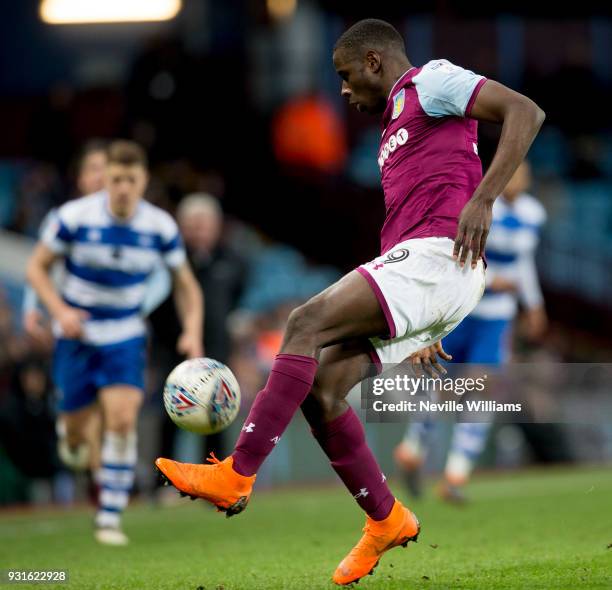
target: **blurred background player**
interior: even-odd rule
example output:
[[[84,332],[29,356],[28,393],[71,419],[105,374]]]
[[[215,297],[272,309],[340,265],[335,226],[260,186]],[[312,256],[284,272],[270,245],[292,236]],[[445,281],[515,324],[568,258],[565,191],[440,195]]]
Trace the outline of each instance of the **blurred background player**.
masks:
[[[539,239],[540,230],[546,219],[546,212],[538,200],[526,192],[532,181],[528,162],[523,162],[493,206],[493,221],[487,243],[486,254],[487,262],[486,289],[482,299],[468,317],[444,339],[444,349],[455,363],[499,365],[510,361],[512,328],[520,304],[524,308],[527,336],[533,340],[540,338],[546,329],[547,319],[535,264],[535,252]],[[448,501],[460,503],[465,501],[463,489],[486,444],[492,422],[460,423],[454,426],[451,444],[442,481],[438,489],[440,496]],[[421,469],[426,457],[427,446],[435,421],[409,423],[403,440],[394,451],[396,463],[405,474],[409,490],[413,496],[421,496]]]
[[[244,290],[247,278],[247,262],[236,250],[222,241],[224,217],[220,203],[216,198],[206,193],[192,193],[183,198],[177,207],[176,216],[184,242],[188,261],[196,279],[206,296],[204,300],[204,341],[206,345],[206,355],[227,365],[230,360],[232,342],[228,327],[228,318],[237,307]],[[175,303],[172,297],[167,297],[163,302],[150,316],[152,332],[152,364],[155,368],[156,382],[155,391],[161,391],[166,377],[181,360],[175,345],[180,330]],[[163,411],[159,451],[159,455],[174,455],[177,427]],[[203,438],[203,455],[213,452],[218,455],[224,454],[223,441],[225,433],[221,432]]]
[[[76,162],[76,196],[88,195],[102,190],[104,185],[107,157],[106,153],[108,142],[101,139],[92,139],[83,146]],[[101,417],[100,413],[92,411],[88,417],[88,424],[83,426],[87,440],[87,446],[80,447],[82,451],[76,454],[71,452],[67,445],[65,436],[59,436],[58,454],[61,460],[69,467],[76,469],[91,468],[94,473],[100,467],[100,441]],[[45,315],[40,307],[36,292],[30,285],[26,285],[24,292],[23,315],[23,324],[26,334],[37,342],[49,342],[52,338],[51,330],[45,319]],[[57,215],[58,208],[53,208],[47,214],[41,223],[39,233],[41,237]],[[57,428],[65,432],[65,427],[62,421],[57,421]]]
[[[104,176],[106,165],[106,154],[107,142],[100,139],[92,139],[84,145],[78,157],[76,175],[76,197],[92,194],[104,188]],[[24,296],[23,323],[26,334],[35,339],[47,339],[48,329],[44,322],[44,315],[41,311],[36,293],[33,288],[27,285]],[[39,234],[42,235],[57,214],[57,208],[53,208],[47,214],[41,223]]]
[[[141,311],[148,287],[147,279],[162,262],[172,271],[179,315],[183,329],[177,344],[179,352],[190,357],[202,356],[202,294],[187,263],[178,228],[169,214],[143,200],[148,178],[146,155],[140,146],[132,142],[114,141],[108,148],[105,175],[105,189],[63,205],[42,236],[28,264],[28,279],[53,318],[56,341],[53,376],[59,395],[59,410],[65,425],[66,444],[73,450],[85,444],[84,426],[90,413],[96,411],[96,400],[101,405],[104,427],[101,454],[99,509],[95,521],[97,541],[105,544],[122,545],[129,541],[121,528],[121,514],[128,502],[137,456],[136,421],[142,401],[143,375],[145,360],[145,326]],[[66,272],[58,293],[50,277],[51,267],[57,259],[63,259]]]

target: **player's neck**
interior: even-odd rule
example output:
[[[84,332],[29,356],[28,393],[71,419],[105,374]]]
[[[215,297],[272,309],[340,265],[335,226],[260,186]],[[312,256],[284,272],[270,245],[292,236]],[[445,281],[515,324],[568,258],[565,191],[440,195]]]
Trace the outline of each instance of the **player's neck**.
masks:
[[[399,58],[387,66],[386,78],[384,86],[386,93],[388,97],[397,82],[407,71],[413,67],[407,58]]]
[[[113,219],[121,223],[127,223],[133,218],[137,211],[140,203],[139,201],[133,208],[127,209],[121,209],[113,208],[111,201],[107,201],[107,211]]]

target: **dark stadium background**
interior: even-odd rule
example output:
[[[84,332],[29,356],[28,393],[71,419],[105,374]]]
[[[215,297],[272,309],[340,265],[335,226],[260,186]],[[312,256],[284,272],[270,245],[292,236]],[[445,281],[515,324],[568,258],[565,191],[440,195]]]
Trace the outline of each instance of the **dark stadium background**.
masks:
[[[263,325],[278,324],[276,315],[330,279],[377,254],[383,206],[376,165],[378,121],[349,111],[339,97],[339,81],[331,65],[332,45],[345,26],[364,16],[389,18],[406,37],[408,56],[416,65],[440,56],[507,84],[533,98],[547,113],[546,124],[529,155],[534,171],[533,193],[546,205],[549,218],[537,256],[551,324],[546,337],[535,345],[518,340],[517,350],[551,360],[609,362],[612,355],[612,120],[612,21],[600,2],[557,3],[554,13],[542,2],[343,2],[299,0],[291,13],[292,2],[185,0],[177,18],[167,23],[51,26],[40,21],[37,1],[3,2],[0,23],[0,225],[2,229],[0,321],[0,403],[7,404],[14,394],[21,362],[33,355],[44,372],[48,356],[29,349],[19,330],[20,282],[9,239],[14,233],[32,239],[45,210],[73,195],[71,168],[77,148],[90,137],[131,137],[149,150],[153,175],[148,197],[172,211],[183,195],[201,189],[218,196],[234,228],[302,255],[304,289],[250,310],[264,315]],[[14,492],[0,494],[0,501],[27,500],[27,477],[16,472],[4,451],[0,466],[15,482]],[[492,156],[499,130],[492,125],[480,125],[480,151],[485,167]],[[234,244],[250,257],[251,241],[236,239]],[[289,9],[287,17],[275,16],[270,5]],[[283,281],[273,274],[259,282]],[[23,452],[34,456],[35,444]]]

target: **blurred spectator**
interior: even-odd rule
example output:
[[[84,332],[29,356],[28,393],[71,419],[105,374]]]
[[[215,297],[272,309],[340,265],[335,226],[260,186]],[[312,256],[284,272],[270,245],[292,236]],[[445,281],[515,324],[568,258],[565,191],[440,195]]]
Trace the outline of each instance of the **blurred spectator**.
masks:
[[[29,347],[26,339],[16,331],[11,308],[0,290],[0,455],[5,455],[5,461],[0,456],[2,487],[7,486],[0,495],[0,503],[29,500],[29,478],[50,478],[56,473],[57,465],[55,458],[55,436],[51,389],[48,373],[48,350],[41,355]]]
[[[31,237],[37,237],[41,222],[50,210],[62,202],[65,190],[58,169],[49,163],[34,161],[24,166],[23,174],[19,180],[17,191],[17,200],[15,210],[9,226],[12,230],[25,234]]]
[[[188,257],[195,275],[204,293],[205,306],[204,323],[204,343],[206,356],[228,364],[231,351],[231,340],[228,328],[228,317],[236,307],[241,296],[247,271],[246,263],[242,255],[222,243],[223,215],[219,202],[213,197],[205,193],[195,193],[186,197],[180,202],[177,212],[177,219],[184,239]],[[161,391],[166,375],[183,359],[175,352],[179,326],[174,301],[168,297],[150,316],[152,328],[152,364],[157,370],[154,391]],[[164,414],[160,450],[160,456],[173,456],[176,427]],[[212,451],[223,457],[222,438],[220,434],[205,438],[206,453]]]
[[[29,477],[51,477],[56,471],[58,466],[55,454],[55,437],[54,414],[52,405],[51,384],[49,379],[47,362],[43,359],[30,357],[18,364],[14,370],[10,394],[0,403],[0,442],[13,462],[23,474]]]
[[[4,292],[0,286],[0,393],[2,389],[2,383],[7,384],[11,377],[13,367],[24,359],[28,354],[28,344],[25,338],[15,330],[16,324],[13,315],[13,311]]]

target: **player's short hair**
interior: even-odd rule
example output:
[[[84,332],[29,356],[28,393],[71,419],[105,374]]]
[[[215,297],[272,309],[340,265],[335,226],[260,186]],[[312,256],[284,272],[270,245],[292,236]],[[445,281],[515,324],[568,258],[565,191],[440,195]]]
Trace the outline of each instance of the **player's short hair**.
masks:
[[[135,142],[126,140],[115,140],[110,143],[107,149],[108,164],[119,164],[127,166],[140,165],[146,169],[148,166],[148,159],[145,151],[140,145]]]
[[[103,153],[106,155],[109,145],[107,140],[99,138],[93,138],[86,141],[81,147],[78,153],[76,167],[79,171],[82,167],[87,157],[95,153]]]
[[[337,41],[334,47],[334,52],[338,50],[348,51],[357,54],[369,49],[374,49],[381,50],[389,48],[398,51],[405,52],[405,44],[403,39],[399,32],[388,22],[378,19],[364,19],[356,23],[344,32]]]
[[[177,208],[176,215],[179,220],[201,213],[211,213],[218,218],[222,218],[223,212],[218,199],[208,193],[202,192],[188,194],[181,200]]]

